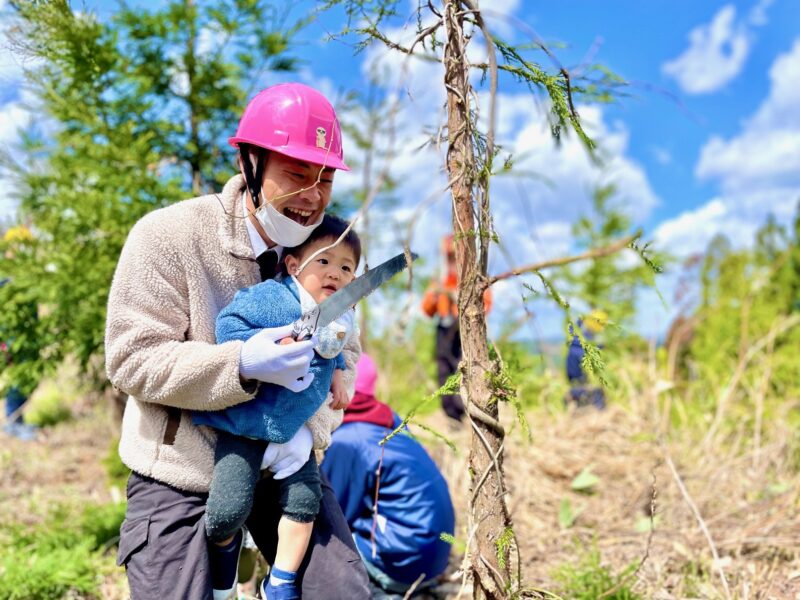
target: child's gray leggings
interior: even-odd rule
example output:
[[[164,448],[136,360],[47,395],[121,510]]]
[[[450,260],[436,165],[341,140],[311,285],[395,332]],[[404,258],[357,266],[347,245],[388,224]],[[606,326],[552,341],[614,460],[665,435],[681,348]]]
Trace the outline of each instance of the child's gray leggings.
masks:
[[[256,484],[261,476],[261,462],[268,442],[246,438],[219,431],[215,455],[215,464],[206,509],[205,525],[208,539],[212,542],[221,542],[232,536],[242,527],[251,511]],[[276,501],[280,504],[284,516],[294,521],[306,523],[314,520],[319,511],[321,488],[319,469],[312,451],[308,461],[295,473],[280,481],[280,494]]]

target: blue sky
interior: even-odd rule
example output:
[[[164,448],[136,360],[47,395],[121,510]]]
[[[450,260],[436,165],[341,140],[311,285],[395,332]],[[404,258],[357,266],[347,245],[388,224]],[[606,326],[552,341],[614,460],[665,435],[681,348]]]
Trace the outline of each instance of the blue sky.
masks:
[[[519,168],[546,176],[547,184],[536,178],[502,178],[493,187],[496,225],[511,255],[510,261],[495,252],[490,266],[494,272],[570,252],[569,225],[589,206],[591,189],[599,182],[618,184],[620,202],[649,237],[681,258],[702,250],[713,234],[724,231],[736,245],[747,245],[769,211],[788,223],[800,198],[800,4],[795,0],[707,1],[566,0],[534,3],[517,0],[484,1],[492,30],[516,43],[530,41],[532,31],[551,46],[562,64],[571,69],[589,60],[602,63],[629,82],[628,97],[611,106],[579,106],[585,125],[600,143],[607,160],[602,170],[592,165],[572,136],[557,150],[547,134],[542,107],[521,87],[506,82],[500,89],[498,127],[501,145],[520,158]],[[376,255],[392,254],[420,202],[444,186],[440,154],[433,149],[414,151],[425,138],[423,127],[436,127],[440,120],[442,96],[435,84],[441,79],[439,67],[418,60],[409,61],[375,47],[355,57],[347,42],[323,42],[325,31],[339,30],[341,14],[327,14],[300,35],[305,43],[298,51],[305,64],[297,77],[334,95],[364,86],[371,64],[382,64],[389,74],[377,84],[390,100],[397,93],[403,102],[392,121],[397,131],[391,172],[400,182],[397,204],[375,207],[375,211],[389,226]],[[10,144],[22,119],[18,69],[6,55],[0,62],[0,144]],[[435,263],[437,240],[448,226],[449,214],[445,194],[425,212],[412,238],[414,248]],[[511,283],[497,288],[501,309],[492,316],[494,329],[519,308],[520,285]],[[663,331],[676,310],[670,305],[643,312],[637,326],[642,332],[656,334]],[[546,338],[557,334],[562,324],[553,308],[538,307],[537,331]],[[342,194],[361,183],[358,167],[353,175],[338,178],[337,187]],[[660,287],[669,305],[676,276],[667,274]],[[86,1],[86,5],[106,15],[116,3]],[[392,34],[402,39],[413,35],[413,19],[409,30],[392,23]],[[0,210],[8,212],[14,202],[0,196]],[[316,4],[308,1],[296,4],[298,11]],[[660,305],[645,293],[643,302]],[[473,49],[479,60],[483,51],[477,44]]]

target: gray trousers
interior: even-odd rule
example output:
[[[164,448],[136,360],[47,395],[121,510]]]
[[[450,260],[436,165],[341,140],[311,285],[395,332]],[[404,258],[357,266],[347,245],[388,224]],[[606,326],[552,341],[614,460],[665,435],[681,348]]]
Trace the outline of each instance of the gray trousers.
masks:
[[[132,600],[212,600],[212,591],[204,517],[207,494],[182,491],[150,478],[132,472],[127,487],[128,507],[120,533],[118,563],[126,568]],[[303,597],[312,600],[366,600],[370,598],[367,575],[338,502],[326,478],[322,474],[322,498],[308,550],[298,573]],[[282,512],[277,500],[280,493],[278,483],[269,477],[259,481],[255,491],[254,508],[246,524],[260,550],[268,562],[273,562],[277,545],[277,526]]]

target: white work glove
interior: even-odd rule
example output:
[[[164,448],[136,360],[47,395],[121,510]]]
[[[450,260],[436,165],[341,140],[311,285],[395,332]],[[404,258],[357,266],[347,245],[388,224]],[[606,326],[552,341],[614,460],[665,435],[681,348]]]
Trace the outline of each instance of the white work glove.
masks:
[[[253,379],[282,386],[294,392],[299,392],[308,388],[314,378],[314,374],[309,372],[309,366],[314,354],[314,339],[301,341],[283,345],[277,343],[282,339],[290,336],[292,332],[292,324],[280,327],[263,329],[244,342],[240,354],[240,375],[246,379]]]
[[[269,443],[264,454],[261,465],[261,470],[268,470],[272,472],[275,480],[283,479],[297,472],[309,459],[313,444],[313,437],[309,428],[304,424],[293,437],[287,443]]]

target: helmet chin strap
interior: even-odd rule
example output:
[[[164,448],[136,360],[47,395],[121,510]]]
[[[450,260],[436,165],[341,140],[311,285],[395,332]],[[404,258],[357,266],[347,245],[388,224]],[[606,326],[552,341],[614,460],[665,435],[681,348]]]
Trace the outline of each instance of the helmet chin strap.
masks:
[[[265,149],[242,144],[240,147],[240,155],[243,174],[255,208],[258,209],[261,203],[260,199],[261,185],[267,158]],[[253,173],[253,159],[255,162],[255,173]]]

